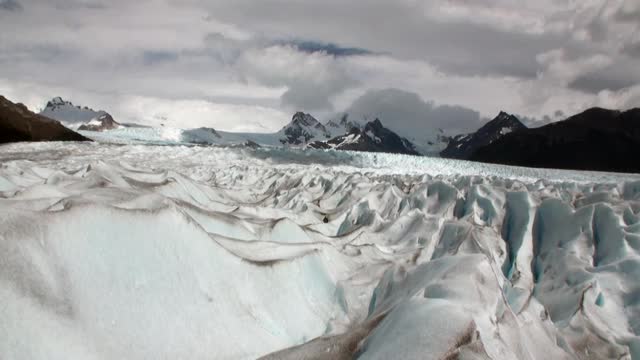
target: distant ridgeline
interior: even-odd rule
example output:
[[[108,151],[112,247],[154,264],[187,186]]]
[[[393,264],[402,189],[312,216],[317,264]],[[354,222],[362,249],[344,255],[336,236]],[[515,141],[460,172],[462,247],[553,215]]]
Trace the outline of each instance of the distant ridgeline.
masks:
[[[473,150],[463,158],[470,160],[500,164],[513,165],[529,167],[622,172],[640,172],[640,108],[635,108],[624,112],[597,108],[592,108],[562,121],[531,129],[519,127]],[[443,156],[448,155],[443,151]]]
[[[39,115],[29,111],[24,105],[14,104],[2,97],[1,124],[5,130],[0,136],[2,142],[18,141],[83,140],[88,138],[69,130],[81,131],[84,135],[100,141],[129,141],[134,138],[145,144],[145,139],[152,139],[151,143],[187,143],[204,145],[241,146],[282,146],[302,148],[439,156],[447,158],[529,167],[622,172],[640,172],[640,108],[622,111],[593,108],[564,120],[536,128],[527,128],[516,116],[503,112],[474,132],[451,137],[438,128],[426,138],[416,137],[406,130],[395,132],[383,124],[394,124],[393,119],[351,119],[347,113],[323,123],[307,113],[299,112],[294,114],[291,121],[276,133],[238,133],[219,131],[212,128],[184,129],[153,128],[139,125],[118,123],[106,111],[77,106],[57,96],[49,101]]]

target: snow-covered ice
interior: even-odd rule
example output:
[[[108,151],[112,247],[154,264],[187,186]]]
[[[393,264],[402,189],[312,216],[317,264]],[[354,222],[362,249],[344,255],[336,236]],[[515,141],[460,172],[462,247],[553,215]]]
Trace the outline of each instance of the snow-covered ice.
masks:
[[[425,157],[313,150],[81,143],[20,143],[0,146],[0,359],[251,359],[263,356],[272,359],[640,359],[640,175],[518,168]],[[159,143],[169,135],[158,134]]]

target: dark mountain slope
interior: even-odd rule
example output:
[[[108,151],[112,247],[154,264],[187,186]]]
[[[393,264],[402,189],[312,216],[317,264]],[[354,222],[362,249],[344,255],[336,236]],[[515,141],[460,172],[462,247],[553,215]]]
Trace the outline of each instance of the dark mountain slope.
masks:
[[[563,121],[550,124],[539,128],[529,129],[509,134],[494,142],[478,149],[469,159],[476,161],[532,167],[623,172],[640,172],[640,107],[623,112],[598,108],[592,108]]]
[[[468,159],[476,150],[489,144],[510,133],[517,132],[528,128],[521,123],[518,118],[510,114],[501,111],[498,116],[487,123],[475,132],[470,134],[454,136],[449,142],[448,145],[440,154],[443,158]]]
[[[0,143],[27,141],[90,141],[89,139],[63,126],[57,121],[34,113],[28,110],[25,105],[19,103],[15,104],[0,95]]]

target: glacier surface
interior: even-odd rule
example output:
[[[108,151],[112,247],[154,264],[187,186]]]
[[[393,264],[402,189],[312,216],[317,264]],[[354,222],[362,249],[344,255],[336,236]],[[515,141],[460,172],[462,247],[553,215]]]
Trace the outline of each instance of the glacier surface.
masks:
[[[516,168],[424,157],[329,151],[83,143],[23,143],[0,146],[0,359],[323,359],[640,359],[640,175]]]

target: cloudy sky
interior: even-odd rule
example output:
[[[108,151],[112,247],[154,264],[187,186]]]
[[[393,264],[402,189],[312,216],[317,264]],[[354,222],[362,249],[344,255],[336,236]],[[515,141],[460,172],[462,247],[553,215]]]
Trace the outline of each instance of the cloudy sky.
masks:
[[[595,105],[622,109],[640,106],[640,0],[322,0],[0,0],[0,94],[38,111],[50,97],[61,96],[76,103],[110,111],[117,120],[152,124],[165,123],[182,127],[205,126],[238,131],[274,131],[289,121],[293,111],[304,110],[325,121],[340,111],[383,117],[383,121],[449,128],[456,132],[470,129],[503,110],[542,122],[556,120]]]

